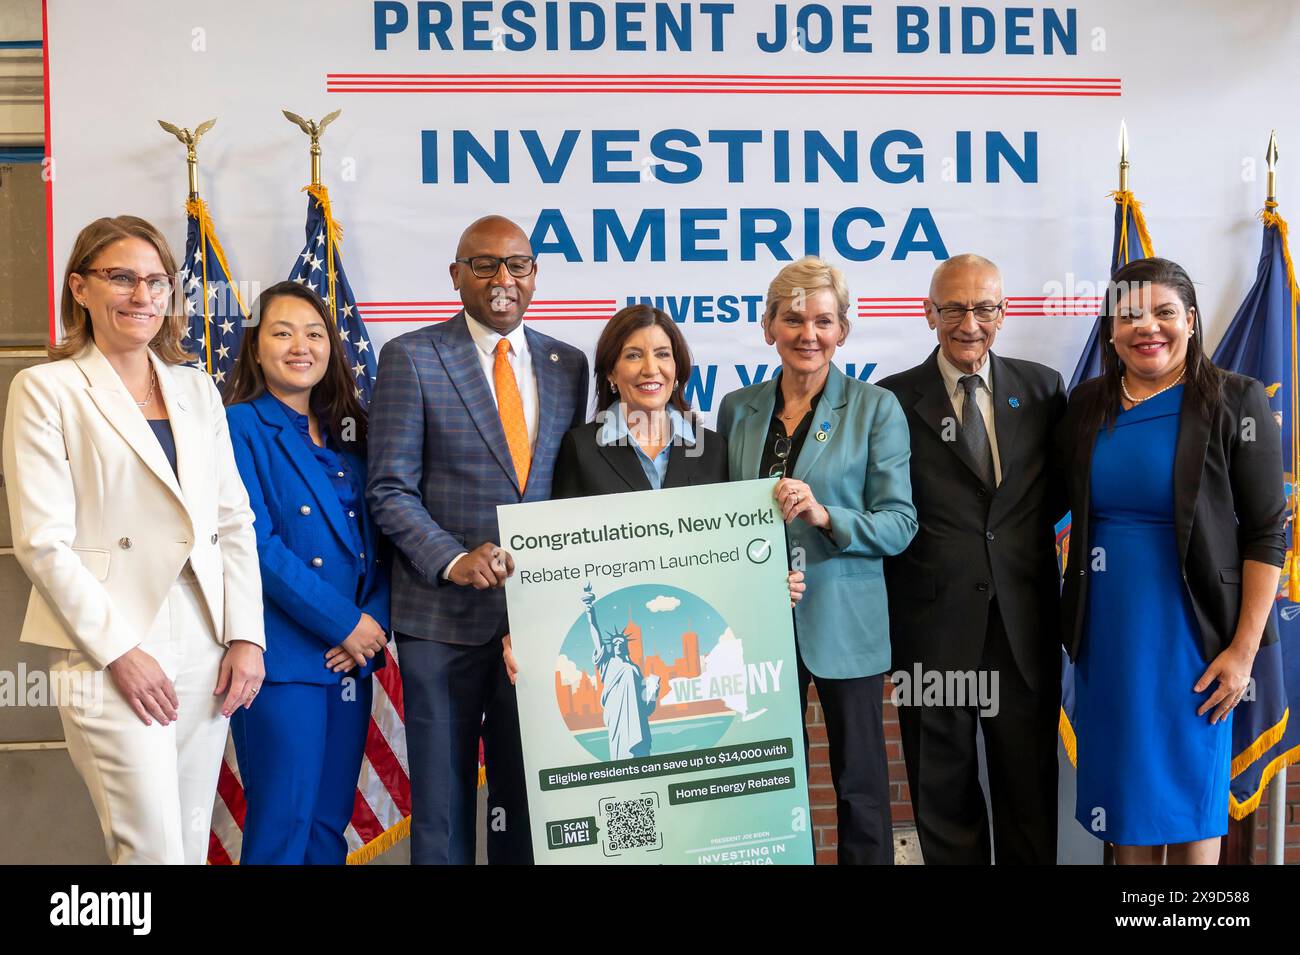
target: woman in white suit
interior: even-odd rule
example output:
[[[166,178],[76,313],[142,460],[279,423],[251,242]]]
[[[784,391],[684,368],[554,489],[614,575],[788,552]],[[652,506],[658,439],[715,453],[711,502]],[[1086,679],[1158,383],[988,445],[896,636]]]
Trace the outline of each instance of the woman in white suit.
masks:
[[[173,307],[176,265],[163,237],[146,220],[126,216],[95,220],[78,235],[65,272],[61,306],[64,341],[49,348],[52,362],[19,372],[11,385],[3,438],[3,460],[16,557],[33,584],[20,640],[52,648],[51,684],[66,689],[58,703],[70,755],[91,794],[112,863],[203,863],[229,715],[252,702],[264,676],[261,586],[251,510],[234,461],[220,395],[203,371],[183,365],[185,320]]]

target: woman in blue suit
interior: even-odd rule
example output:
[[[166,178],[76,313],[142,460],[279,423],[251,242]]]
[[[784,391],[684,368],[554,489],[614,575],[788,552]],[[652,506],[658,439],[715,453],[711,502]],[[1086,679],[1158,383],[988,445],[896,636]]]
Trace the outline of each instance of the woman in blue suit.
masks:
[[[830,360],[849,332],[849,294],[841,271],[810,255],[783,268],[769,287],[763,322],[765,338],[782,360],[778,376],[726,395],[720,407],[717,430],[726,437],[731,480],[779,477],[773,492],[785,518],[794,567],[805,571],[807,592],[794,611],[801,698],[806,710],[808,683],[815,682],[825,717],[838,816],[838,859],[841,864],[891,864],[893,857],[888,780],[882,717],[883,680],[891,655],[882,558],[903,552],[916,532],[917,522],[911,496],[909,428],[900,406],[890,391],[845,376]]]
[[[344,832],[350,820],[371,710],[371,672],[383,663],[390,614],[387,564],[381,562],[381,538],[364,507],[366,415],[356,396],[337,330],[320,297],[307,286],[285,281],[266,289],[253,308],[261,322],[246,332],[226,400],[236,462],[251,500],[264,591],[267,677],[259,697],[232,727],[247,801],[241,858],[243,864],[344,864],[348,852]]]

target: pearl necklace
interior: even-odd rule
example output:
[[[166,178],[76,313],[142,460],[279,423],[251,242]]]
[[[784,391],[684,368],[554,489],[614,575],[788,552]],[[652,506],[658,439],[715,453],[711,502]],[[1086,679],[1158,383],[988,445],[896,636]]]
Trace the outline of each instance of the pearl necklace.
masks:
[[[1171,389],[1180,383],[1185,373],[1185,366],[1177,377],[1173,382],[1150,395],[1140,398],[1136,398],[1130,394],[1126,386],[1126,376],[1121,376],[1120,384],[1122,393],[1125,399],[1136,405],[1151,399]]]

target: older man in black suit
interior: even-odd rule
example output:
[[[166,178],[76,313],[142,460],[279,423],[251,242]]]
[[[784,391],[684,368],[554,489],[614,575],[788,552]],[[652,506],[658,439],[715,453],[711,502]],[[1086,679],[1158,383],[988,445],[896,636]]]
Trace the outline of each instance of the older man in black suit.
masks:
[[[1056,734],[1060,695],[1059,585],[1053,527],[1064,512],[1064,488],[1052,465],[1052,435],[1067,403],[1061,374],[1038,363],[994,355],[990,349],[1005,318],[1006,303],[997,266],[969,253],[945,261],[935,270],[924,310],[940,344],[922,364],[880,382],[900,399],[911,431],[911,481],[920,529],[905,553],[885,560],[890,626],[903,753],[925,863],[988,864],[992,847],[999,863],[1054,863],[1056,844]],[[992,841],[978,775],[976,725],[983,730],[992,808]]]

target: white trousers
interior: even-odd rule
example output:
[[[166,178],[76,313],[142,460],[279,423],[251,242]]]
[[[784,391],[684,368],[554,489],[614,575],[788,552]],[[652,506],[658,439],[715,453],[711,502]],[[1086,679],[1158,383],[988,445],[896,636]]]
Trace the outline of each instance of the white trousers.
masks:
[[[224,696],[213,695],[225,649],[218,641],[188,565],[175,583],[140,648],[155,658],[173,684],[179,702],[177,720],[164,727],[155,719],[146,727],[106,672],[100,694],[81,693],[59,703],[60,714],[71,759],[87,786],[104,834],[108,857],[113,864],[204,864],[207,855],[211,815],[229,725],[220,710]],[[95,665],[78,651],[58,653],[51,669],[73,671],[68,682],[89,688]]]

